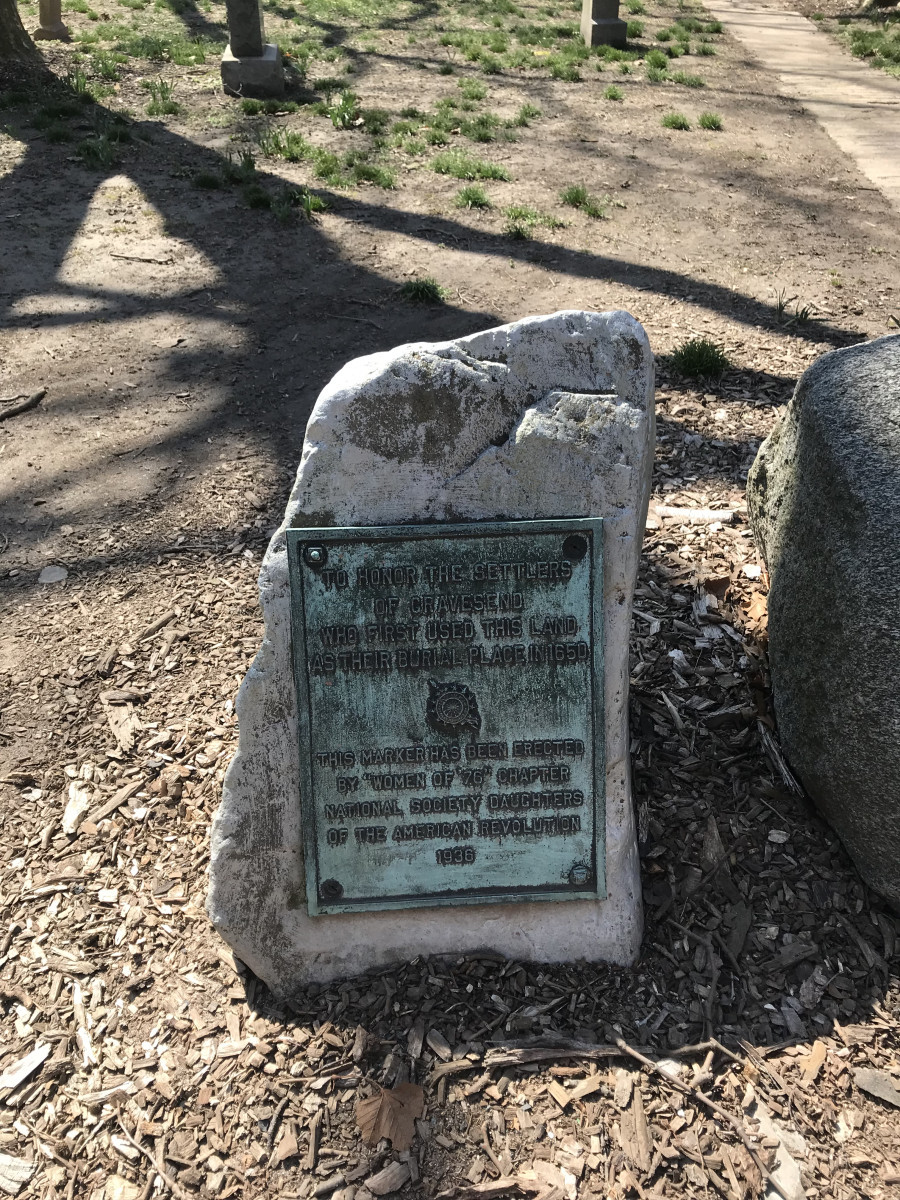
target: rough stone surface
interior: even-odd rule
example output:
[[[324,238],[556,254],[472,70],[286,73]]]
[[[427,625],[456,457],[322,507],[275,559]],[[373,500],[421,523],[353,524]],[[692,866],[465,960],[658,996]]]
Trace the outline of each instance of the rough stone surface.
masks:
[[[238,955],[280,995],[309,980],[323,981],[427,953],[456,953],[488,948],[519,958],[538,961],[599,960],[631,963],[639,951],[642,917],[628,755],[628,646],[631,600],[650,488],[654,433],[652,356],[642,327],[626,313],[564,312],[525,320],[448,343],[411,345],[351,361],[323,390],[311,416],[298,475],[281,529],[270,542],[259,579],[266,637],[237,697],[241,744],[228,772],[212,835],[210,918]],[[298,728],[291,670],[289,592],[283,528],[588,516],[605,517],[604,631],[606,664],[607,876],[609,900],[480,905],[309,918],[306,914],[300,816]]]
[[[283,62],[281,52],[275,44],[264,44],[261,56],[236,56],[230,44],[225,50],[221,63],[221,76],[224,90],[227,94],[244,97],[264,98],[283,96],[285,88]]]
[[[900,648],[900,335],[826,354],[804,373],[779,427],[763,444],[748,479],[748,499],[755,533],[770,572],[769,621],[771,671],[779,732],[786,755],[813,800],[836,830],[866,881],[900,906],[900,710],[897,703]]]

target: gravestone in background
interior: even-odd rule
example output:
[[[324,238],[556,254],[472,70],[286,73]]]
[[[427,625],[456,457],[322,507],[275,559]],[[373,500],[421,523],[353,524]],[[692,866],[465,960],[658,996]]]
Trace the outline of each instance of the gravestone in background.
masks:
[[[900,908],[900,711],[897,698],[900,666],[900,336],[891,336],[824,355],[804,373],[778,427],[762,446],[748,478],[748,500],[754,531],[770,573],[769,614],[770,662],[776,715],[783,749],[809,795],[836,830],[866,882]]]
[[[70,34],[68,28],[62,20],[61,0],[39,0],[39,25],[34,31],[32,35],[35,40],[53,40],[70,41]]]
[[[229,769],[213,836],[209,916],[238,955],[280,995],[310,980],[323,981],[425,954],[491,949],[521,959],[634,961],[641,938],[640,883],[630,791],[627,700],[630,611],[650,484],[654,433],[652,354],[641,326],[626,313],[561,312],[440,344],[415,344],[352,361],[324,388],[309,421],[300,469],[282,527],[269,545],[260,578],[266,637],[239,693],[240,747]]]
[[[229,39],[221,64],[221,75],[225,92],[231,95],[256,98],[279,97],[284,94],[284,73],[281,53],[277,45],[265,42],[262,10],[260,0],[226,0],[226,9]]]
[[[585,43],[588,47],[599,45],[608,45],[620,49],[625,48],[627,36],[627,23],[619,17],[619,0],[582,0],[581,32]]]

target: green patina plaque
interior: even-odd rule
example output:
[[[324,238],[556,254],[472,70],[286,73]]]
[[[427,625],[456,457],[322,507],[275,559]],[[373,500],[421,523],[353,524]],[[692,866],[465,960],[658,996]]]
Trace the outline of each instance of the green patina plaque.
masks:
[[[295,678],[298,695],[302,802],[308,907],[310,915],[470,903],[605,897],[605,836],[602,608],[602,522],[599,518],[474,524],[288,530]]]

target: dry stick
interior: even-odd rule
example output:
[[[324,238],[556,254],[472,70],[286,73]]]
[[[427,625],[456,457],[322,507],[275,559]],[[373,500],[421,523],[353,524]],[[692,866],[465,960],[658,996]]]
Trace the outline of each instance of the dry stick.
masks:
[[[815,1131],[817,1127],[813,1121],[809,1118],[800,1105],[794,1089],[788,1085],[781,1075],[770,1066],[762,1055],[749,1043],[740,1038],[740,1043],[744,1049],[750,1062],[759,1070],[767,1075],[774,1083],[780,1092],[787,1097],[793,1112],[807,1127]],[[766,1090],[769,1090],[770,1085],[766,1085]]]
[[[734,520],[735,511],[731,509],[717,510],[705,508],[696,509],[658,505],[651,510],[657,516],[687,523],[713,523],[717,522],[730,523]]]
[[[275,1141],[282,1116],[289,1102],[289,1096],[284,1096],[275,1109],[269,1124],[267,1140],[269,1154],[274,1150]]]
[[[711,975],[709,989],[704,1006],[704,1012],[705,1034],[710,1038],[715,1023],[713,1013],[717,990],[719,967],[717,959],[712,947],[712,939],[708,933],[704,936],[682,925],[673,918],[668,918],[668,922],[676,927],[704,947],[706,951]]]
[[[177,1200],[191,1200],[190,1196],[180,1186],[164,1169],[161,1162],[157,1163],[152,1154],[140,1143],[129,1132],[122,1119],[121,1111],[117,1111],[118,1123],[127,1140],[149,1161],[155,1172],[163,1181]]]
[[[42,388],[23,399],[13,403],[7,407],[0,409],[0,420],[16,415],[37,406],[47,393],[47,388]]]
[[[136,635],[135,642],[138,644],[158,631],[176,617],[175,610],[169,610]]]
[[[66,1191],[65,1200],[73,1200],[79,1169],[78,1163],[77,1162],[73,1164],[73,1168]]]
[[[752,1159],[764,1178],[784,1200],[794,1200],[791,1196],[773,1176],[761,1159],[742,1123],[736,1117],[710,1097],[695,1087],[685,1084],[669,1075],[641,1053],[630,1046],[623,1039],[617,1038],[616,1043],[620,1050],[645,1066],[670,1085],[693,1097],[708,1107],[718,1116],[729,1124],[741,1139]]]

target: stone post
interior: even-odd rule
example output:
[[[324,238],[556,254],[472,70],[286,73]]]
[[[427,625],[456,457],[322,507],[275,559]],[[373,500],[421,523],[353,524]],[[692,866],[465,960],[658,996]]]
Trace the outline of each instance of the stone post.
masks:
[[[39,26],[32,35],[35,40],[69,40],[69,30],[62,20],[61,9],[61,0],[39,0]]]
[[[621,49],[626,46],[627,26],[625,21],[619,18],[619,0],[582,0],[581,33],[587,46],[608,45]]]
[[[284,94],[284,79],[282,57],[277,45],[265,42],[262,11],[260,0],[227,0],[226,7],[230,40],[222,59],[221,74],[225,92],[231,95],[254,97],[276,97]]]

